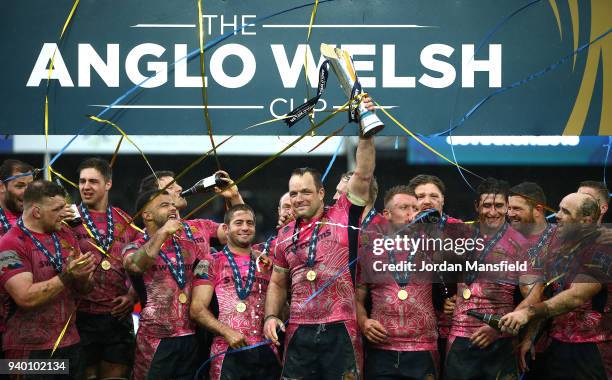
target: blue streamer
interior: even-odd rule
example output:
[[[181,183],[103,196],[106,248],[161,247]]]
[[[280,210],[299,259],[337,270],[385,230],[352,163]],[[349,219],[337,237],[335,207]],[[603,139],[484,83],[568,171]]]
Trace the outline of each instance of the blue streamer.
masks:
[[[270,340],[266,340],[261,342],[236,349],[230,349],[226,351],[216,354],[212,356],[203,363],[198,369],[194,377],[194,380],[198,380],[200,372],[214,359],[222,355],[234,353],[248,350],[269,344],[273,342]]]
[[[464,175],[460,165],[457,162],[456,153],[455,155],[454,145],[452,142],[452,136],[450,131],[449,130],[450,145],[453,158],[456,167],[460,175],[464,181],[474,194],[476,191]]]
[[[322,287],[318,289],[307,299],[304,302],[300,307],[304,306],[317,296],[334,282],[341,275],[360,259],[360,256],[358,256],[350,262],[324,283]],[[200,371],[215,358],[225,354],[230,354],[251,349],[254,348],[272,343],[272,340],[267,340],[237,349],[231,349],[221,353],[212,356],[203,363],[198,369],[194,378],[194,380],[198,380]],[[404,229],[414,224],[435,210],[430,210],[423,213],[411,222],[406,225]],[[284,324],[287,325],[289,321],[285,321]]]
[[[324,183],[326,178],[330,171],[336,159],[340,149],[343,145],[345,136],[343,136],[338,145],[321,179],[322,183]]]
[[[210,41],[205,45],[204,50],[210,49],[219,43],[235,35],[247,26],[253,26],[261,22],[289,12],[314,5],[315,1],[310,3],[301,5],[290,8],[253,20],[253,22],[241,26]],[[95,116],[99,118],[101,117],[113,107],[141,88],[143,84],[156,76],[160,72],[156,72],[153,76],[147,78],[140,83],[134,86],[125,93],[119,97],[108,106]],[[65,153],[66,150],[87,127],[83,127],[72,137],[66,145],[62,147],[58,153],[49,161],[49,166],[53,165],[58,158]],[[186,59],[189,61],[199,55],[200,48],[196,48],[186,56],[181,58],[169,65],[169,68],[172,68],[178,63]],[[321,0],[318,4],[335,1],[336,0]]]
[[[608,29],[608,30],[591,41],[581,46],[571,53],[561,58],[561,59],[545,68],[534,73],[521,80],[515,82],[510,85],[497,90],[483,98],[474,105],[459,121],[459,122],[447,130],[433,135],[434,137],[447,135],[452,131],[461,126],[484,104],[491,99],[496,96],[534,80],[559,67],[575,55],[581,52],[596,42],[608,35],[612,30],[612,29]]]

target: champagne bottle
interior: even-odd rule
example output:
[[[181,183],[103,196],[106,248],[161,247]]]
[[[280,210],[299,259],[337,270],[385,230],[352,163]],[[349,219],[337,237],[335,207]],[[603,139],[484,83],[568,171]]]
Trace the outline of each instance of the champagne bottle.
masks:
[[[180,193],[182,197],[190,196],[196,194],[212,191],[215,186],[222,188],[228,184],[222,180],[223,176],[218,173],[212,175],[201,180],[197,182],[190,188]]]
[[[501,318],[499,315],[489,314],[485,314],[477,312],[472,310],[468,310],[467,315],[471,316],[478,319],[483,322],[497,330],[501,329],[499,325],[500,319]]]
[[[75,227],[82,224],[82,220],[77,206],[73,201],[69,193],[65,187],[64,187],[59,178],[55,179],[56,184],[60,186],[64,190],[64,194],[67,205],[68,203],[75,216],[73,219],[65,219],[66,223],[71,227]]]

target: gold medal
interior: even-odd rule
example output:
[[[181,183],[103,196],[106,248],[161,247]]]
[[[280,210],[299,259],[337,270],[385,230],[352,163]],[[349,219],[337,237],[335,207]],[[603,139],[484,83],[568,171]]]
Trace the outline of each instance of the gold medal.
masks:
[[[465,288],[462,293],[463,298],[466,300],[470,299],[470,298],[472,294],[470,289],[469,288]]]
[[[238,302],[236,306],[236,310],[240,313],[242,313],[246,311],[247,307],[245,303],[243,302]]]
[[[404,289],[400,289],[397,294],[398,299],[402,300],[402,301],[407,299],[408,297],[408,292]]]
[[[185,304],[187,301],[187,295],[183,292],[182,291],[179,295],[178,299],[181,304]]]
[[[311,282],[315,280],[317,276],[316,272],[314,270],[310,270],[309,272],[308,270],[306,277],[308,281],[312,281]]]
[[[110,269],[111,269],[111,265],[109,261],[105,259],[101,262],[101,265],[102,269],[106,271]]]

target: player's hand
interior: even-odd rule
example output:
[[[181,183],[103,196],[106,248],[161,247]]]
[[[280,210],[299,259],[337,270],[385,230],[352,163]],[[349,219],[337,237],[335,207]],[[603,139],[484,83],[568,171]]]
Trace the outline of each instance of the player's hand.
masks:
[[[168,219],[165,224],[161,227],[159,231],[161,234],[165,235],[166,238],[173,235],[178,231],[184,227],[179,219]]]
[[[271,340],[277,346],[281,346],[279,341],[277,332],[277,328],[280,328],[281,331],[285,332],[285,326],[283,322],[279,319],[274,317],[272,317],[265,321],[264,328],[264,334],[266,338]]]
[[[528,308],[523,309],[514,311],[503,316],[500,320],[499,325],[502,332],[508,333],[513,335],[517,335],[521,327],[525,326],[529,321]]]
[[[599,233],[600,233],[595,242],[596,244],[605,245],[612,245],[612,229],[609,229],[605,227],[601,227],[597,229]]]
[[[240,196],[238,188],[234,183],[227,172],[220,170],[214,174],[219,174],[222,180],[225,184],[220,188],[216,186],[214,188],[214,192],[222,196],[227,199],[231,199]]]
[[[232,349],[236,349],[247,346],[247,344],[246,337],[242,334],[232,329],[228,329],[223,336],[224,338]]]
[[[531,339],[527,338],[520,342],[518,356],[519,354],[519,368],[521,372],[525,372],[530,371],[525,358],[527,354],[530,353],[532,362],[536,360],[535,353],[535,349],[532,344]]]
[[[375,106],[373,99],[368,95],[367,95],[363,97],[361,101],[363,106],[371,112],[375,112],[376,109]]]
[[[454,314],[455,306],[456,308],[456,303],[457,295],[454,295],[449,298],[445,298],[443,307],[443,311],[447,316],[451,316]]]
[[[87,253],[80,255],[69,261],[68,266],[66,270],[74,280],[79,281],[87,281],[91,276],[95,270],[96,266],[92,252],[87,252]]]
[[[125,295],[123,296],[118,296],[112,300],[113,307],[111,310],[111,315],[119,319],[122,319],[127,316],[133,311],[134,304],[131,296]]]
[[[290,213],[283,215],[279,216],[276,228],[279,229],[289,223],[293,220],[294,220],[294,215],[291,213]]]
[[[374,343],[383,343],[387,339],[388,335],[386,329],[381,325],[379,321],[372,319],[368,319],[363,323],[362,330],[363,334],[365,335],[368,340]]]
[[[66,221],[74,219],[77,216],[73,209],[72,210],[71,204],[65,204],[64,208],[61,210],[60,215],[61,218]]]
[[[486,325],[479,328],[470,338],[472,344],[482,349],[487,347],[494,342],[497,337],[499,336],[499,332],[493,328],[487,325]]]

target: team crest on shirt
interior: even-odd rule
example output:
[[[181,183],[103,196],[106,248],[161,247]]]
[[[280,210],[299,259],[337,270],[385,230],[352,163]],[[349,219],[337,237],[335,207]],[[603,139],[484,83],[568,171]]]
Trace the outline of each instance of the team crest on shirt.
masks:
[[[6,251],[0,252],[0,273],[3,274],[15,269],[22,268],[23,264],[16,251]]]
[[[208,279],[210,262],[207,260],[200,260],[194,270],[194,275],[199,279]]]
[[[115,231],[120,234],[125,228],[123,224],[121,223],[117,223],[115,226]]]
[[[198,228],[196,226],[190,225],[189,228],[193,235],[194,234],[195,234],[199,232]]]

